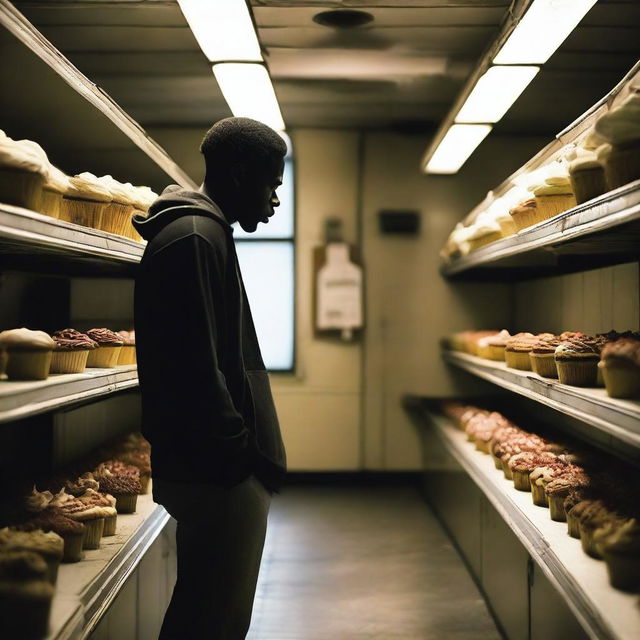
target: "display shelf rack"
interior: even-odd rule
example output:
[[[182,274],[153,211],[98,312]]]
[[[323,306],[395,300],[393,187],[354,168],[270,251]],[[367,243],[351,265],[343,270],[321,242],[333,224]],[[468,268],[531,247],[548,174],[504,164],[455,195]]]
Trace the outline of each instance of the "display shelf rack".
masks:
[[[42,269],[44,262],[63,261],[68,269],[86,271],[87,269],[107,275],[129,275],[141,258],[145,245],[130,239],[107,232],[84,227],[60,220],[22,208],[0,203],[0,247],[3,264],[11,266],[22,260],[29,269]]]
[[[523,371],[507,367],[506,363],[494,361],[459,352],[443,351],[443,358],[446,362],[503,388],[548,406],[558,411],[576,418],[621,441],[634,447],[640,448],[640,402],[610,398],[604,389],[596,388],[585,388],[560,384],[557,380],[542,377],[531,371]]]
[[[161,506],[154,503],[150,494],[139,496],[136,514],[118,515],[117,535],[102,539],[100,550],[85,551],[85,558],[78,563],[60,565],[55,596],[52,605],[49,640],[75,640],[89,636],[110,604],[115,598],[129,576],[135,569],[147,550],[168,522],[170,516]]]
[[[637,594],[625,593],[610,586],[605,563],[583,553],[580,541],[568,536],[566,523],[551,521],[548,509],[533,505],[530,493],[516,491],[513,486],[495,466],[490,456],[478,452],[463,432],[453,426],[449,419],[429,411],[427,403],[412,397],[407,403],[414,410],[418,409],[424,421],[434,429],[447,449],[456,459],[498,512],[564,599],[588,635],[595,640],[630,640],[640,637],[640,612],[637,607]]]
[[[468,255],[454,260],[442,266],[441,273],[447,277],[484,277],[512,279],[556,274],[636,260],[640,257],[640,180],[610,192],[541,223],[523,230],[514,235],[492,243]]]
[[[42,381],[0,381],[0,423],[11,421],[85,402],[98,397],[133,388],[138,386],[137,367],[133,365],[124,365],[109,369],[89,368],[80,374],[55,374]]]

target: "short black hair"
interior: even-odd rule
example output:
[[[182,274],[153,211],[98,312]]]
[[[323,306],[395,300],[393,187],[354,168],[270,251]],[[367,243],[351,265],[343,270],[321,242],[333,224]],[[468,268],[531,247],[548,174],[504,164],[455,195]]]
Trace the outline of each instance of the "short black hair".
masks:
[[[261,122],[249,118],[237,117],[230,117],[217,122],[208,130],[200,146],[200,152],[204,155],[207,171],[226,172],[233,163],[251,167],[265,159],[285,157],[287,150],[286,144],[280,135],[273,129]]]

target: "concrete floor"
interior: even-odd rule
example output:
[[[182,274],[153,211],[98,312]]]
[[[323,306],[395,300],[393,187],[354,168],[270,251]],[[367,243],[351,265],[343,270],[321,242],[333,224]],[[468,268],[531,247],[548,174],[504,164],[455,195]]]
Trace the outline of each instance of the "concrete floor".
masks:
[[[412,485],[377,486],[300,485],[287,487],[273,502],[249,640],[498,640],[500,636],[481,596],[458,555],[436,519]]]

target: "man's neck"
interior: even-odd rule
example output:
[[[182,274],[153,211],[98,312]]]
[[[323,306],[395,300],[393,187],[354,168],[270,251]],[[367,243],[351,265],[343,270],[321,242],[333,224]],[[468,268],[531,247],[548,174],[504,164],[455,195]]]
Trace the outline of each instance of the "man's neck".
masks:
[[[203,194],[212,200],[217,205],[227,221],[230,225],[234,224],[237,220],[230,219],[230,216],[225,209],[223,201],[215,195],[215,194],[207,185],[204,181],[200,186],[198,191]]]

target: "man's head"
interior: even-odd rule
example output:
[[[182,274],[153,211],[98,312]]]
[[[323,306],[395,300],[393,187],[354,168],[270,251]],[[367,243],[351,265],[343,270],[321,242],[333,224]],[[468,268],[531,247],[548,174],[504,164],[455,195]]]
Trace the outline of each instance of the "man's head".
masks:
[[[267,222],[279,203],[275,190],[282,182],[286,145],[281,137],[267,125],[251,119],[234,117],[222,120],[213,125],[202,141],[200,148],[205,160],[206,170],[204,185],[207,192],[220,206],[230,222],[238,221],[246,232],[254,232],[259,222]]]

